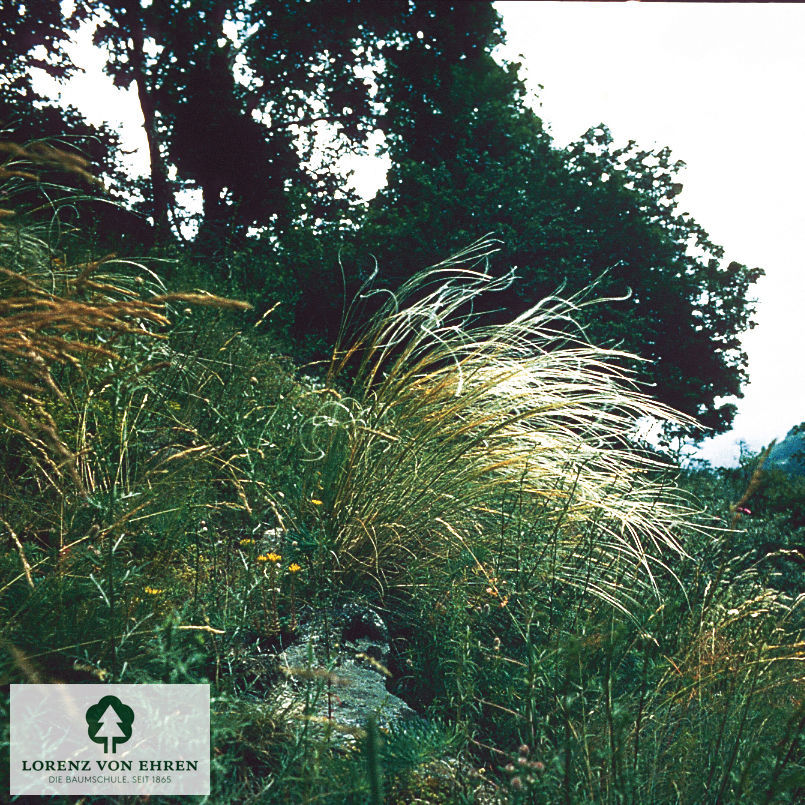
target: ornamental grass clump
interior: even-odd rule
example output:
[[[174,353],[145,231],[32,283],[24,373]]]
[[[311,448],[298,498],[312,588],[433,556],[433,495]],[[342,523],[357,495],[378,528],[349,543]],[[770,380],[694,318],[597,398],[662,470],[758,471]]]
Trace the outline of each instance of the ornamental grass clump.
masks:
[[[102,555],[110,590],[120,556],[135,543],[152,540],[147,523],[156,522],[167,529],[169,511],[178,519],[194,505],[208,477],[227,484],[232,473],[225,452],[178,418],[182,407],[173,397],[187,400],[185,389],[193,387],[185,357],[171,343],[170,321],[180,308],[212,307],[244,310],[249,305],[200,292],[168,293],[157,275],[141,263],[109,256],[90,258],[88,240],[65,224],[64,208],[76,202],[74,191],[47,181],[52,172],[93,183],[87,162],[78,155],[46,143],[18,144],[0,141],[0,315],[0,449],[5,457],[0,486],[0,533],[9,533],[19,556],[20,573],[0,586],[1,595],[22,581],[33,591],[41,580],[78,579],[79,571]],[[101,592],[111,613],[119,596],[105,588]]]
[[[667,467],[654,453],[638,446],[638,428],[648,418],[681,425],[685,418],[638,391],[623,363],[635,356],[588,344],[573,317],[589,301],[551,297],[505,324],[487,324],[472,309],[479,297],[508,286],[513,276],[494,278],[486,266],[494,243],[484,239],[450,260],[411,277],[345,344],[349,312],[330,364],[321,408],[305,425],[305,444],[323,505],[316,511],[335,572],[354,583],[370,578],[383,589],[449,573],[456,561],[485,570],[480,558],[516,538],[520,549],[534,557],[553,544],[552,576],[617,603],[622,568],[629,566],[649,586],[665,552],[682,553],[680,534],[692,515],[681,494],[655,479]],[[506,532],[513,511],[530,513],[529,538]]]
[[[69,409],[70,390],[61,386],[87,384],[86,376],[116,362],[115,371],[132,375],[168,366],[167,352],[146,366],[131,367],[132,342],[165,341],[171,305],[199,305],[245,310],[249,304],[204,293],[167,293],[158,278],[143,266],[112,254],[95,259],[72,262],[67,258],[62,245],[52,237],[60,227],[60,206],[71,200],[50,201],[52,220],[50,226],[32,222],[15,208],[15,200],[34,184],[46,199],[49,186],[40,173],[56,170],[89,184],[101,184],[89,171],[89,163],[81,156],[45,142],[34,142],[24,146],[11,142],[0,142],[0,154],[8,155],[0,164],[0,293],[0,407],[4,424],[20,433],[44,469],[54,477],[69,476],[76,488],[86,495],[86,484],[80,473],[80,451],[70,446],[60,433],[47,401],[54,399]],[[73,372],[60,382],[55,375],[63,369]],[[34,211],[41,214],[46,205]]]

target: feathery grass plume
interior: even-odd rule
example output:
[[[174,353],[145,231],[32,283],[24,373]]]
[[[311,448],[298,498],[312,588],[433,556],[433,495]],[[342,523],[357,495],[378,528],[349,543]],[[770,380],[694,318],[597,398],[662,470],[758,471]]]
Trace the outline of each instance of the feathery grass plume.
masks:
[[[449,559],[465,554],[480,568],[477,555],[497,543],[504,498],[533,511],[542,536],[531,547],[536,554],[553,535],[565,560],[554,568],[565,583],[583,584],[608,600],[617,601],[618,570],[585,581],[575,559],[587,552],[591,528],[598,569],[632,565],[649,585],[662,551],[682,552],[680,528],[688,523],[691,514],[680,493],[653,480],[652,473],[667,468],[656,456],[636,445],[637,424],[648,417],[680,424],[689,420],[639,392],[620,363],[635,356],[587,344],[573,318],[588,301],[550,297],[508,323],[485,325],[472,306],[479,296],[505,288],[514,278],[491,276],[486,263],[495,243],[485,238],[447,261],[410,278],[355,335],[350,346],[336,345],[327,377],[328,399],[306,424],[305,439],[325,505],[318,510],[336,572],[369,574],[380,586],[411,582],[413,567],[437,573]]]

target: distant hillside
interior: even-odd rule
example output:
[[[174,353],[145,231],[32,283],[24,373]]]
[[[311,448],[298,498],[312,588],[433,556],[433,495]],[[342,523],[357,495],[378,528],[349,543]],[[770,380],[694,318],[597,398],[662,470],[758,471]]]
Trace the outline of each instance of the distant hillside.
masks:
[[[767,466],[783,470],[796,475],[805,475],[805,422],[791,429],[784,439],[773,448],[767,462]]]

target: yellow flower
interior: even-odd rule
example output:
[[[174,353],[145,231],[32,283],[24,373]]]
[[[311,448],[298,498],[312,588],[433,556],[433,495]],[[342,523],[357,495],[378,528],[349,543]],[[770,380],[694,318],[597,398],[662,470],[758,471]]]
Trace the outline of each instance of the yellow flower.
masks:
[[[312,497],[311,502],[311,503],[318,506],[323,505],[323,501],[319,499],[313,498]]]
[[[144,592],[150,595],[161,595],[164,591],[163,589],[159,589],[148,586],[144,586]]]
[[[170,399],[167,403],[169,407],[175,411],[177,411],[181,410],[181,406],[178,402],[171,400]]]
[[[271,552],[266,555],[262,555],[262,554],[257,557],[257,561],[262,562],[270,562],[275,565],[282,559],[281,555]]]
[[[255,540],[250,538],[246,538],[239,540],[239,545],[244,546],[251,545],[255,543]]]
[[[301,566],[299,564],[295,563],[291,563],[288,568],[288,572],[292,573],[296,573],[300,571],[301,570]]]

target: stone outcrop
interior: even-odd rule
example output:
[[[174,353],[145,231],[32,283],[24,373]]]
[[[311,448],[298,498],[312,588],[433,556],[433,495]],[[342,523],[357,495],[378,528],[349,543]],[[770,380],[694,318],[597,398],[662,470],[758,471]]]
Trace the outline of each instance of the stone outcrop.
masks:
[[[369,607],[354,603],[350,603],[324,613],[315,613],[302,624],[297,640],[276,656],[284,680],[279,683],[275,701],[291,716],[309,719],[312,723],[344,736],[347,741],[359,737],[370,717],[374,716],[381,729],[389,729],[402,720],[414,717],[415,713],[407,704],[386,689],[390,643],[387,627],[377,612]]]

